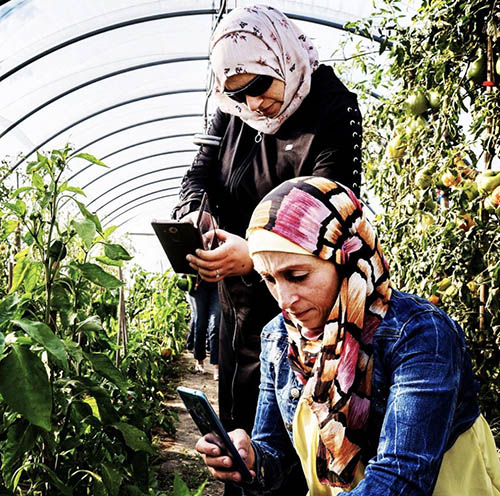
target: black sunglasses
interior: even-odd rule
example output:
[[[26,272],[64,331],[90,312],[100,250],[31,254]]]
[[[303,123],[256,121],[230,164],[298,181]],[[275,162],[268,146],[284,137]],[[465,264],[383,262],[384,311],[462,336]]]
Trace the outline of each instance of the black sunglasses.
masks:
[[[254,78],[247,84],[241,88],[231,91],[224,89],[224,94],[236,101],[240,103],[244,103],[246,99],[246,96],[256,97],[261,95],[269,89],[273,82],[274,78],[268,75],[258,75]]]

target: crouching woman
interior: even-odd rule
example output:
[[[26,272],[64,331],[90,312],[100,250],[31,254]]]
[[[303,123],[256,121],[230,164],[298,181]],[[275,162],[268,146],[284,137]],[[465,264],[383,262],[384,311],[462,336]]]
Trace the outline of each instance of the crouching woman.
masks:
[[[306,177],[287,181],[269,193],[255,209],[247,233],[249,248],[255,266],[283,311],[262,332],[261,383],[256,420],[251,438],[241,428],[232,432],[231,436],[254,476],[253,483],[243,486],[247,495],[266,494],[278,487],[292,470],[303,470],[310,496],[351,495],[362,496],[413,496],[500,495],[500,463],[491,432],[478,407],[475,383],[461,328],[441,310],[422,298],[401,292],[392,287],[388,268],[377,237],[356,197],[348,188],[324,178]],[[231,468],[231,459],[221,454],[211,435],[206,435],[196,445],[214,476],[221,480],[241,483],[241,476]]]

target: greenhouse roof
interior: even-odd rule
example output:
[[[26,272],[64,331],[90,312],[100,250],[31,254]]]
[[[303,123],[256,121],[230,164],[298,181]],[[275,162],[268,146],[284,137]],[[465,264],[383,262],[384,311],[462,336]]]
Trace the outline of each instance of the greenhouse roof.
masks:
[[[130,235],[137,262],[145,268],[153,270],[164,269],[169,265],[149,225],[152,218],[168,218],[177,199],[181,178],[191,163],[197,148],[193,141],[194,134],[202,133],[213,107],[206,95],[210,85],[208,58],[208,40],[222,10],[251,4],[256,2],[233,1],[221,6],[219,2],[195,1],[88,0],[84,2],[12,0],[0,7],[0,158],[8,158],[12,170],[20,170],[36,151],[60,148],[69,142],[77,150],[93,154],[109,167],[105,168],[75,158],[67,180],[85,190],[87,207],[97,213],[104,225],[118,224],[117,234]],[[364,0],[335,0],[285,1],[271,0],[267,2],[288,14],[315,42],[322,61],[332,61],[332,55],[346,33],[342,28],[347,22],[368,16],[370,5]],[[354,72],[346,77],[356,80]]]

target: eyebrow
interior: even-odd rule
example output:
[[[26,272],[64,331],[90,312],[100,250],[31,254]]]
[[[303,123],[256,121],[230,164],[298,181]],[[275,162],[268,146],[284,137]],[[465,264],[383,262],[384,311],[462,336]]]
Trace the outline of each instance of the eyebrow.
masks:
[[[311,268],[310,264],[305,263],[301,263],[299,264],[289,265],[282,267],[278,267],[278,269],[273,273],[283,273],[288,271],[299,270],[310,270]],[[272,275],[271,272],[267,271],[268,270],[259,271],[257,270],[260,274],[265,275]]]

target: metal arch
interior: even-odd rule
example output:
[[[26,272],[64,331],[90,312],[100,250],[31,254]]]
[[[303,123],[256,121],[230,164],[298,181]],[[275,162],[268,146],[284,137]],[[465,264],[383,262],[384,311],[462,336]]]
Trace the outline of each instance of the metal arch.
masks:
[[[208,60],[208,56],[193,56],[189,57],[180,57],[169,59],[164,59],[159,61],[155,61],[128,67],[102,75],[91,80],[86,81],[63,92],[46,101],[17,120],[7,127],[0,135],[0,139],[25,120],[44,108],[62,98],[74,92],[93,84],[118,75],[133,71],[165,64]],[[158,93],[150,96],[150,97],[161,96],[163,93]]]
[[[177,196],[177,194],[167,194],[169,195],[165,195],[145,201],[137,205],[137,206],[141,206],[148,203],[159,200],[164,200],[164,199]],[[117,225],[118,228],[122,226],[136,217],[137,217],[138,214],[136,214]],[[119,217],[125,213],[127,212],[123,212],[123,213],[114,218]],[[154,233],[151,233],[151,236],[155,236]],[[136,207],[132,207],[134,208],[128,209],[131,210]]]
[[[0,76],[0,82],[32,63],[52,53],[75,43],[103,33],[137,24],[170,18],[197,15],[210,15],[218,13],[216,9],[202,9],[198,10],[172,12],[143,17],[121,22],[82,34],[48,49],[36,55],[16,66]],[[351,32],[356,35],[382,42],[387,41],[383,38],[378,36],[369,36],[363,33],[358,32],[352,28],[347,28],[339,23],[297,14],[286,13],[287,16],[293,19],[302,20],[314,23],[321,24],[338,29]]]
[[[165,120],[180,118],[193,117],[201,117],[204,115],[200,113],[194,114],[179,114],[157,118],[152,119],[133,124],[119,129],[107,134],[100,137],[82,146],[73,152],[73,155],[75,155],[82,150],[102,140],[119,133],[137,127],[155,122],[159,122]],[[91,164],[80,171],[79,171],[69,178],[68,181],[70,181],[82,172],[88,169],[93,164]]]
[[[135,175],[132,177],[114,186],[95,198],[87,204],[87,208],[88,207],[112,191],[128,183],[140,178],[156,173],[163,172],[171,170],[171,167],[166,167],[157,169],[139,175]],[[182,178],[182,176],[177,176],[167,179],[178,179]],[[105,206],[105,205],[97,208],[95,211],[97,211]],[[185,167],[189,167],[189,164],[184,164]]]
[[[129,100],[127,101],[118,103],[105,108],[88,115],[78,120],[67,126],[50,137],[35,147],[26,155],[13,166],[9,171],[10,174],[33,153],[50,141],[64,132],[81,123],[91,118],[113,109],[133,102],[152,97],[151,94],[147,96]],[[171,95],[183,93],[198,92],[204,92],[206,89],[192,89],[188,90],[176,90],[169,92],[163,92],[162,95]]]
[[[389,47],[392,45],[388,40],[380,36],[370,34],[370,35],[361,32],[353,28],[349,28],[337,22],[314,17],[307,16],[300,14],[286,13],[286,15],[292,19],[297,20],[309,22],[316,24],[322,25],[345,31],[365,38],[370,39],[379,43],[387,43]]]
[[[163,136],[146,140],[126,146],[100,158],[101,162],[105,160],[111,156],[134,147],[153,142],[158,141],[175,138],[193,136],[195,133],[182,133],[184,134],[179,134]]]
[[[93,184],[107,175],[116,171],[122,168],[143,160],[160,156],[178,153],[195,152],[198,150],[196,149],[188,149],[184,150],[176,150],[158,153],[138,158],[123,164],[117,167],[115,167],[102,174],[85,185],[80,188],[84,189]],[[175,166],[171,166],[170,169],[174,169],[183,167],[187,167],[184,165],[177,165]]]
[[[156,184],[172,180],[176,180],[184,178],[182,176],[175,176],[173,177],[163,178],[161,179],[142,184],[134,188],[130,189],[125,192],[118,195],[113,198],[93,211],[93,213],[97,213],[105,207],[122,197],[128,194],[143,188]],[[176,188],[180,188],[179,184]]]
[[[36,55],[16,66],[2,75],[0,77],[0,82],[32,63],[54,52],[73,44],[100,34],[137,24],[170,18],[195,15],[204,15],[216,13],[216,10],[212,9],[202,9],[199,10],[172,12],[153,15],[124,21],[88,32],[70,39],[46,50]]]
[[[113,213],[115,213],[119,210],[126,207],[132,203],[141,199],[146,198],[157,193],[161,193],[166,191],[170,191],[179,188],[177,187],[170,187],[159,190],[153,191],[129,201],[129,202],[122,205]],[[108,224],[118,217],[135,208],[140,205],[136,205],[122,212],[111,219],[111,220],[105,223]],[[102,221],[112,215],[112,213],[102,216]],[[175,194],[171,196],[176,196]]]

